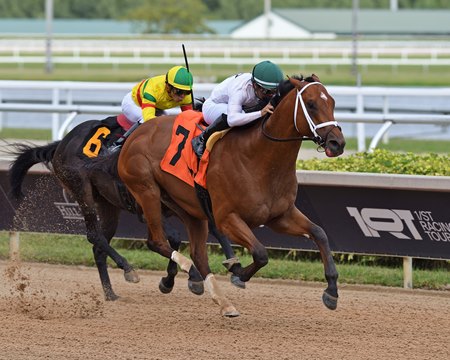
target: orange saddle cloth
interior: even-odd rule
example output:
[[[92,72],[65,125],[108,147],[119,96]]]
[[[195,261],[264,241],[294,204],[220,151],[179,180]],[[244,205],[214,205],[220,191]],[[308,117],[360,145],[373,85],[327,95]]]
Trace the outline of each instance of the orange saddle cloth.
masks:
[[[201,133],[200,125],[204,128],[208,125],[204,122],[202,113],[190,109],[179,114],[174,121],[172,132],[171,142],[160,164],[162,170],[167,172],[175,176],[181,180],[194,187],[194,179],[199,172],[199,164],[198,159],[193,150],[191,142],[193,138]],[[203,176],[207,173],[205,169]],[[205,183],[204,179],[201,183]]]
[[[206,189],[206,174],[209,162],[209,156],[214,144],[219,140],[227,133],[229,129],[212,134],[208,140],[204,154],[199,162],[197,157],[192,148],[192,139],[200,134],[207,125],[203,119],[203,113],[191,110],[187,110],[179,114],[175,119],[172,131],[171,142],[160,164],[161,169],[173,175],[193,187],[195,182]]]

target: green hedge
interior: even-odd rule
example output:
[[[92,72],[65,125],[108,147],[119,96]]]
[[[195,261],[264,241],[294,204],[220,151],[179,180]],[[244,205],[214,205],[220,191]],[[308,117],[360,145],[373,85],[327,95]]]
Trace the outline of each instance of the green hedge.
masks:
[[[372,153],[358,153],[346,156],[335,158],[300,160],[297,161],[297,169],[302,170],[312,170],[350,172],[379,173],[420,175],[437,176],[450,176],[450,156],[446,154],[437,154],[433,153],[427,154],[420,154],[391,152],[386,150],[377,149]]]

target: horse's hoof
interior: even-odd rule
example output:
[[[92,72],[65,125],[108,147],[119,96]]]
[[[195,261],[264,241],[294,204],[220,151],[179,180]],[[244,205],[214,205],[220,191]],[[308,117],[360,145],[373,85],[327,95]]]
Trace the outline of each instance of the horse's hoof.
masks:
[[[191,292],[197,295],[202,295],[204,292],[204,285],[203,281],[193,282],[195,281],[188,280],[188,287]]]
[[[134,283],[138,283],[140,280],[138,273],[134,270],[132,268],[132,270],[125,272],[124,273],[125,280],[128,282]]]
[[[323,302],[327,308],[331,310],[335,310],[337,308],[337,304],[338,298],[331,295],[324,291],[322,298]]]
[[[159,289],[162,293],[166,294],[170,293],[173,289],[173,285],[172,287],[168,287],[164,285],[162,278],[159,284]]]
[[[239,276],[232,274],[230,278],[230,282],[235,286],[239,288],[244,289],[246,288],[246,286],[245,282],[241,281],[239,277]]]
[[[231,305],[221,309],[221,315],[225,317],[236,317],[240,316],[240,313],[236,310],[234,306]]]
[[[118,297],[115,293],[108,293],[110,294],[105,294],[105,300],[108,301],[115,301],[119,299],[119,295]]]

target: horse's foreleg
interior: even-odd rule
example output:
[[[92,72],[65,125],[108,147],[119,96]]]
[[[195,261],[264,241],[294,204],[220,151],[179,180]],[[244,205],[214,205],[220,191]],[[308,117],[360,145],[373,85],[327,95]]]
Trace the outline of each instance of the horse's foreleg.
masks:
[[[227,259],[221,263],[227,268],[227,269],[231,274],[230,280],[232,284],[240,288],[245,288],[245,282],[241,281],[238,274],[242,271],[242,267],[239,260],[235,255],[234,251],[228,238],[220,232],[215,225],[209,222],[208,225],[209,231],[218,241]]]
[[[334,310],[337,308],[338,294],[337,284],[338,274],[331,252],[329,245],[328,237],[323,229],[317,225],[311,222],[311,232],[312,238],[315,242],[319,249],[324,266],[325,272],[325,277],[327,281],[328,285],[327,289],[324,291],[322,299],[327,308]]]
[[[260,243],[251,230],[241,218],[235,214],[230,214],[220,222],[221,230],[228,235],[234,242],[243,246],[249,250],[253,258],[253,263],[252,263],[244,268],[236,269],[236,273],[238,274],[241,281],[245,282],[249,280],[257,271],[268,263],[268,253],[264,246]]]
[[[196,266],[205,280],[205,284],[214,302],[220,306],[221,316],[234,317],[239,316],[239,313],[233,305],[230,300],[226,298],[226,297],[219,287],[216,280],[209,267],[206,242],[208,233],[205,221],[189,217],[185,217],[184,222],[188,232],[190,243],[191,256]]]
[[[322,228],[310,221],[305,215],[300,212],[297,208],[294,207],[282,217],[271,223],[267,224],[272,230],[296,236],[306,235],[309,237],[315,242],[319,249],[322,261],[324,265],[325,277],[327,281],[328,285],[322,297],[324,303],[326,307],[332,310],[337,309],[338,293],[337,284],[338,274],[331,252],[327,235]]]
[[[215,278],[213,274],[211,273],[206,276],[205,283],[206,287],[210,294],[214,302],[220,306],[221,310],[221,315],[227,317],[236,317],[240,315],[240,314],[233,305],[230,300],[227,299],[219,287]]]
[[[227,259],[230,259],[235,258],[235,255],[230,242],[226,237],[226,236],[219,232],[219,231],[215,225],[208,222],[208,227],[209,231],[218,241],[222,248]]]

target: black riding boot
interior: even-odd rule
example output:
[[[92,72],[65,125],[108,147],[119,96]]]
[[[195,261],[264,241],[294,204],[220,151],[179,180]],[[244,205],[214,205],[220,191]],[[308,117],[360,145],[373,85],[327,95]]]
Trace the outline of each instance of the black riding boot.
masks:
[[[138,122],[134,123],[121,137],[110,146],[109,150],[110,152],[114,152],[121,148],[123,144],[128,137],[140,124],[139,120]]]
[[[223,114],[218,118],[211,124],[197,137],[193,138],[192,142],[192,146],[194,151],[200,160],[205,150],[206,143],[209,138],[213,133],[231,128],[230,127],[227,122],[227,114]]]

